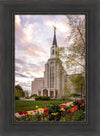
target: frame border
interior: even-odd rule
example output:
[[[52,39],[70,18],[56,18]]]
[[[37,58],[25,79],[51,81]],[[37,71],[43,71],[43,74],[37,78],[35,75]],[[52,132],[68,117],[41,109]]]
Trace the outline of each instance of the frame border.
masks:
[[[99,27],[100,16],[99,13],[100,3],[97,1],[92,1],[90,2],[86,0],[87,1],[66,1],[58,2],[60,1],[53,2],[51,1],[47,2],[33,1],[35,2],[29,0],[29,2],[24,1],[16,2],[6,2],[8,1],[1,2],[1,26],[2,24],[1,31],[1,43],[2,55],[1,53],[2,64],[1,68],[2,72],[1,75],[2,79],[1,86],[2,84],[1,91],[1,106],[2,110],[1,115],[1,125],[2,135],[18,135],[22,134],[27,135],[27,134],[32,135],[67,135],[90,135],[92,136],[100,134],[100,116],[99,118],[100,112],[100,107],[98,103],[100,102],[99,97],[100,96],[99,87],[100,77],[98,77],[100,67],[99,62],[99,55],[100,49],[99,45],[100,41],[98,36],[100,36]],[[11,16],[12,12],[20,11],[32,11],[36,12],[37,10],[41,12],[48,11],[53,11],[51,12],[58,11],[63,12],[64,10],[71,11],[78,11],[76,12],[84,11],[88,12],[88,18],[89,16],[88,25],[88,58],[87,62],[88,66],[88,70],[89,72],[87,76],[88,76],[88,101],[89,108],[88,111],[88,124],[59,124],[55,126],[55,124],[50,125],[42,124],[44,125],[39,124],[31,125],[33,124],[28,124],[28,123],[24,125],[20,124],[12,124],[11,119],[12,109],[11,104],[12,106],[12,82],[13,76],[11,76],[12,74],[12,67],[11,67],[13,62],[12,55],[12,46],[11,48],[13,38],[15,38],[11,36],[12,32],[11,33],[12,27]]]

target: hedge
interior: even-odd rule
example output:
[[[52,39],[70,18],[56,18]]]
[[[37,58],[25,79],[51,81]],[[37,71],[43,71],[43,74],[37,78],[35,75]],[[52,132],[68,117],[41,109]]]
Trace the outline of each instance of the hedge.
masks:
[[[37,96],[36,95],[35,100],[50,100],[50,97],[46,96]]]

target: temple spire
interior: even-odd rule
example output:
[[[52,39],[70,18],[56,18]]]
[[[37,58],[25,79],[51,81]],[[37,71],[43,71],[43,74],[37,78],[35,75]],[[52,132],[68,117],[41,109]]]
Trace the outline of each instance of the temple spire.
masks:
[[[53,26],[54,28],[54,32],[53,45],[55,45],[57,48],[57,44],[56,35],[56,28],[57,27]]]

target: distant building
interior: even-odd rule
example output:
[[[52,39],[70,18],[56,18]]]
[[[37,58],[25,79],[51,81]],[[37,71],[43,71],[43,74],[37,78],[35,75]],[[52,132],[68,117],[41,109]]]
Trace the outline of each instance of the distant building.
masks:
[[[69,77],[66,72],[63,68],[61,69],[59,65],[59,64],[56,63],[56,52],[58,49],[56,37],[56,29],[54,26],[54,36],[53,41],[50,52],[50,57],[45,65],[44,78],[35,78],[33,82],[32,80],[32,94],[36,94],[40,96],[50,96],[52,98],[62,98],[60,97],[64,95],[64,87],[66,83],[69,79]],[[71,91],[73,92],[73,86]]]

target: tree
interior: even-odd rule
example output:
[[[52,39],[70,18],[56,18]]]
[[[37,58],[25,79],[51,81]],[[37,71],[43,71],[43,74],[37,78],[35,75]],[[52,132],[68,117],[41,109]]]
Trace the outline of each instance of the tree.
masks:
[[[25,94],[21,86],[20,85],[16,85],[15,88],[15,96],[20,97],[18,98],[23,97],[25,96]]]
[[[22,87],[20,85],[16,85],[15,88],[18,90],[22,90],[23,91]]]
[[[85,88],[85,77],[81,74],[76,75],[78,76],[72,75],[70,79],[74,87],[76,93],[82,93],[82,94],[86,92],[84,92]]]
[[[57,53],[57,61],[55,62],[59,63],[60,58],[63,62],[64,67],[68,70],[66,71],[71,71],[71,70],[73,71],[77,66],[77,68],[81,68],[83,70],[82,72],[86,71],[85,70],[85,16],[73,15],[67,15],[67,19],[68,19],[71,30],[69,37],[67,39],[70,44],[69,43],[68,47],[64,48],[64,47],[59,48],[58,52]]]
[[[25,98],[28,99],[29,99],[29,92],[27,91],[25,91]]]

